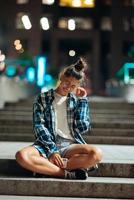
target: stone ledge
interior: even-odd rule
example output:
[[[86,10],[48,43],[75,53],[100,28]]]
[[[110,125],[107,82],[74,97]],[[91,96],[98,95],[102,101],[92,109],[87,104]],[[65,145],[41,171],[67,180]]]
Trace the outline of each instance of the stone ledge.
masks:
[[[23,195],[44,196],[66,197],[71,197],[102,198],[127,198],[131,199],[134,198],[134,179],[120,178],[112,178],[90,177],[86,180],[81,181],[79,180],[67,180],[63,179],[45,178],[42,179],[38,178],[7,178],[1,177],[0,180],[0,194],[11,195]]]

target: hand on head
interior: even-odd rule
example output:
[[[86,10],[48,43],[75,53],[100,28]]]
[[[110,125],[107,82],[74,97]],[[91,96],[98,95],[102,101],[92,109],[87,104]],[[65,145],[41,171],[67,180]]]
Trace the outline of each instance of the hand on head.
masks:
[[[77,88],[75,92],[76,96],[79,97],[86,97],[87,95],[87,94],[86,90],[82,87],[77,87]]]

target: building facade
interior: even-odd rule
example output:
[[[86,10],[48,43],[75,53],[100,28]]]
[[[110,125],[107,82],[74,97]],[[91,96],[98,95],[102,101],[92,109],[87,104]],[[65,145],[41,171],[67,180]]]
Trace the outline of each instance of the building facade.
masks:
[[[48,60],[48,72],[57,77],[58,72],[65,66],[75,61],[79,56],[83,56],[88,62],[87,76],[91,79],[90,85],[92,88],[94,94],[103,94],[105,89],[105,84],[108,79],[115,77],[116,72],[120,69],[125,62],[134,61],[134,39],[133,35],[134,27],[134,0],[100,0],[92,1],[94,0],[86,1],[84,5],[83,1],[47,0],[5,0],[1,0],[0,15],[1,20],[0,25],[0,45],[7,57],[16,58],[21,52],[16,50],[14,46],[14,40],[20,40],[22,45],[21,50],[27,52],[32,56],[45,55]],[[22,16],[28,16],[30,20],[31,25],[27,29],[22,22]]]

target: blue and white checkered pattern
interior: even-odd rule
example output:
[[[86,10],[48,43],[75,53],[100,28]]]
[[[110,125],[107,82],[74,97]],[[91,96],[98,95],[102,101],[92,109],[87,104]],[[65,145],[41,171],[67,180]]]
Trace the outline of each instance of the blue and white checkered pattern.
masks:
[[[40,93],[35,99],[34,103],[33,104],[33,127],[36,139],[35,144],[41,144],[46,149],[48,157],[52,154],[58,152],[56,153],[60,153],[56,145],[56,139],[55,120],[55,113],[53,105],[54,95],[54,90],[52,89],[44,93]],[[69,93],[67,97],[67,102],[66,100],[67,106],[67,119],[70,131],[73,137],[76,142],[81,144],[85,142],[81,135],[82,134],[87,131],[91,128],[91,123],[89,113],[89,103],[87,97],[83,97],[77,98],[73,93]]]

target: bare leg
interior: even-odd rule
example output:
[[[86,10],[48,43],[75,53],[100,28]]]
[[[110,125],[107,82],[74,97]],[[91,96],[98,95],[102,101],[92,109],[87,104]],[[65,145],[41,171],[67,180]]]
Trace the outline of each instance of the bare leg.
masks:
[[[16,153],[16,159],[19,164],[23,167],[29,170],[34,172],[43,174],[48,175],[63,177],[64,177],[64,170],[58,167],[52,163],[47,159],[41,156],[38,151],[35,147],[30,146],[21,150]]]
[[[67,169],[85,168],[88,168],[93,166],[102,160],[102,151],[98,148],[94,147],[93,145],[83,144],[74,144],[70,146],[70,147],[67,151],[65,155],[65,157],[69,158],[69,160],[67,164]]]

